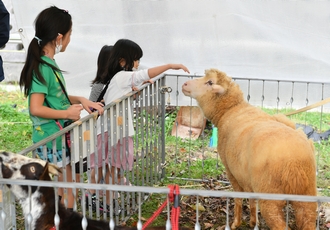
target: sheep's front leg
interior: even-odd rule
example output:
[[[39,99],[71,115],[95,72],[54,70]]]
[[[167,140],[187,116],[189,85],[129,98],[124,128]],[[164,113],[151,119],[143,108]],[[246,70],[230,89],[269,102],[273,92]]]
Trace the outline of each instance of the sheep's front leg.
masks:
[[[241,225],[242,211],[242,198],[235,198],[234,201],[235,201],[234,212],[234,220],[232,224],[231,225],[231,229],[235,229]],[[235,178],[228,169],[227,171],[226,169],[227,176],[232,186],[234,191],[238,192],[242,192],[244,191],[242,187],[240,186]]]
[[[249,224],[251,228],[252,228],[259,224],[258,221],[257,209],[256,200],[254,199],[249,199],[250,207],[250,220]]]
[[[235,229],[241,225],[242,211],[242,199],[240,198],[235,198],[234,201],[235,199],[234,214],[234,220],[231,226],[231,229]]]

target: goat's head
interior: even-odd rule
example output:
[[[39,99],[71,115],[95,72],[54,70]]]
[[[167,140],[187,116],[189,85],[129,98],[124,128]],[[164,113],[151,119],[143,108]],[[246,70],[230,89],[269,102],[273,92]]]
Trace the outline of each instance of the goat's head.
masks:
[[[5,178],[15,180],[51,180],[50,174],[57,175],[60,173],[60,169],[54,165],[39,159],[35,159],[27,157],[22,155],[4,151],[0,151],[0,162],[2,177]],[[14,185],[6,185],[9,187],[18,199],[22,199],[28,197],[28,186],[18,185],[12,184]],[[33,186],[31,188],[31,193],[34,193],[38,187]]]

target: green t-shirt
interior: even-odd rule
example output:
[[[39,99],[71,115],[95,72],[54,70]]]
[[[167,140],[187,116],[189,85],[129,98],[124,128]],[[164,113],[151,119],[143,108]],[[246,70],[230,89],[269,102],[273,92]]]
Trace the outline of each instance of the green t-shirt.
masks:
[[[45,80],[46,84],[41,83],[34,75],[31,87],[29,94],[28,101],[30,106],[30,95],[34,93],[40,93],[45,94],[45,101],[47,101],[51,108],[58,110],[66,110],[70,105],[70,103],[62,89],[60,84],[55,74],[55,72],[65,88],[65,81],[61,72],[55,71],[49,66],[45,64],[40,64],[39,67],[41,74]],[[32,139],[34,143],[35,143],[51,135],[60,130],[59,128],[53,119],[48,119],[35,116],[30,114],[30,118],[33,124]],[[57,65],[55,61],[46,56],[42,56],[43,60],[57,67]],[[57,145],[57,149],[61,150],[62,142],[60,137],[56,139]],[[47,147],[51,149],[52,147],[52,142],[47,143]],[[63,128],[65,120],[59,120]],[[44,101],[44,106],[48,106]]]

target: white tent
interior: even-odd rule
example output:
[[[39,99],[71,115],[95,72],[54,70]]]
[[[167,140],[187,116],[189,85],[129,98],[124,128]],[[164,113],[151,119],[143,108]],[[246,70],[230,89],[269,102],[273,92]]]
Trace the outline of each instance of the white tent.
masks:
[[[234,77],[301,80],[306,80],[328,82],[330,70],[330,1],[270,1],[256,0],[252,1],[236,0],[205,0],[201,1],[183,0],[163,0],[159,1],[143,0],[78,0],[28,0],[12,0],[13,7],[18,29],[22,29],[20,34],[26,49],[34,34],[33,22],[39,12],[43,9],[52,5],[68,10],[73,18],[73,31],[70,44],[66,52],[55,56],[60,67],[69,72],[65,75],[70,94],[89,96],[89,82],[94,78],[96,70],[96,61],[99,50],[104,44],[114,44],[119,38],[127,38],[136,42],[143,48],[144,55],[140,63],[145,66],[151,66],[173,62],[185,64],[193,74],[203,74],[205,69],[215,67]]]

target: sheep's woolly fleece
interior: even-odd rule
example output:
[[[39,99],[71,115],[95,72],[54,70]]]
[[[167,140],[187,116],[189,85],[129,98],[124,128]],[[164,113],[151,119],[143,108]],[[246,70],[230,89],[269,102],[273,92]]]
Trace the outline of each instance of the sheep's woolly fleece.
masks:
[[[218,128],[218,153],[226,169],[227,176],[235,191],[287,194],[316,195],[316,167],[313,142],[306,137],[303,131],[295,129],[295,124],[282,114],[272,116],[253,106],[244,100],[243,94],[238,84],[224,73],[215,69],[206,70],[205,76],[185,82],[182,87],[182,93],[195,99],[207,118]],[[285,229],[286,225],[282,210],[286,203],[285,201],[260,200],[258,203],[261,213],[267,224],[272,229]],[[298,229],[315,229],[316,211],[317,203],[292,202],[291,203],[296,212],[296,222]],[[242,199],[235,199],[235,215],[231,228],[235,229],[241,225],[241,217]],[[254,201],[250,201],[251,216],[249,225],[253,227],[257,223],[256,214],[256,206]]]

